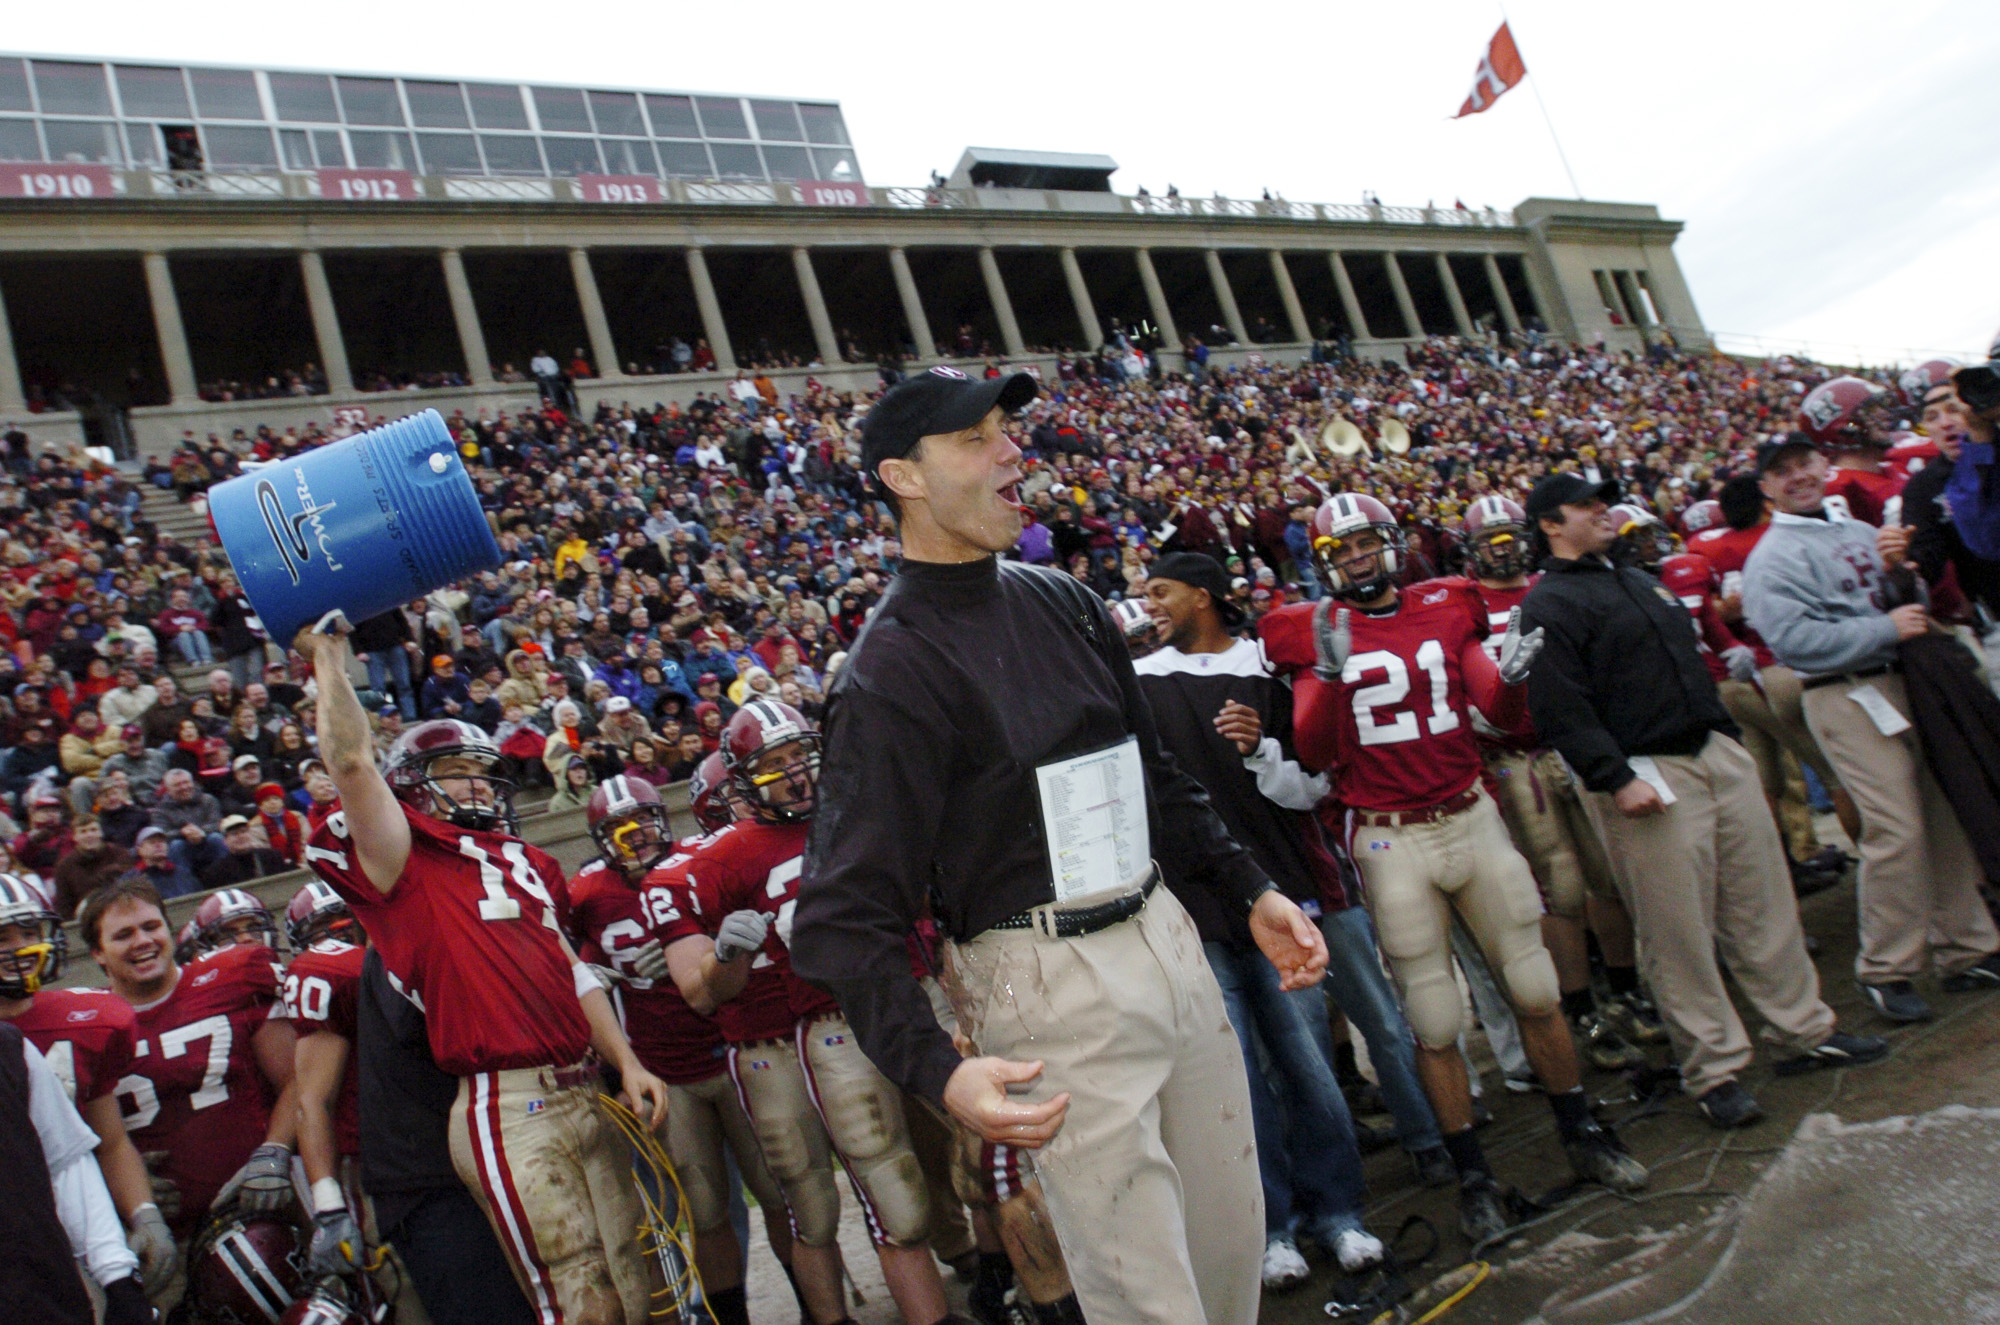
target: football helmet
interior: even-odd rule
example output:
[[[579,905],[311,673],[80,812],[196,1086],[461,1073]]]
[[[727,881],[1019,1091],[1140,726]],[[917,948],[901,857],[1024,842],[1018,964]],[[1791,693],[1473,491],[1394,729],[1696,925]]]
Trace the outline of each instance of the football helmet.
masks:
[[[723,731],[719,750],[727,779],[750,814],[763,822],[792,823],[807,821],[816,808],[821,739],[797,710],[777,700],[757,699],[745,705],[729,720]],[[776,767],[762,766],[765,753],[786,746],[797,747],[793,758]]]
[[[67,953],[67,939],[60,919],[40,892],[24,879],[12,874],[0,874],[0,929],[16,927],[29,933],[28,942],[0,953],[0,998],[17,999],[29,997],[59,976]]]
[[[280,1319],[280,1325],[367,1325],[369,1317],[363,1309],[354,1304],[347,1287],[339,1278],[329,1277],[319,1281],[308,1294],[295,1300]]]
[[[277,1325],[305,1289],[300,1231],[290,1222],[274,1215],[229,1213],[212,1220],[196,1239],[188,1258],[188,1295],[196,1319],[221,1325]]]
[[[735,815],[729,779],[719,750],[706,755],[689,779],[688,788],[691,812],[704,833],[715,833],[733,821]]]
[[[1673,537],[1660,520],[1644,508],[1627,503],[1610,506],[1608,513],[1618,537],[1612,551],[1613,559],[1624,565],[1632,566],[1655,573],[1663,561],[1675,553]]]
[[[248,940],[276,949],[279,941],[276,921],[261,899],[244,889],[226,888],[210,894],[198,906],[193,918],[197,953],[205,953]]]
[[[1680,525],[1684,535],[1690,536],[1708,529],[1721,527],[1724,522],[1721,504],[1713,498],[1691,504],[1680,515]]]
[[[174,954],[177,963],[184,965],[192,961],[201,951],[198,943],[199,933],[198,922],[191,917],[176,934]]]
[[[637,874],[648,870],[673,849],[673,837],[667,810],[653,784],[621,773],[604,781],[593,791],[586,810],[589,833],[606,861],[623,872]]]
[[[1378,598],[1392,586],[1402,569],[1407,547],[1405,535],[1389,509],[1374,497],[1357,493],[1340,493],[1321,504],[1312,520],[1312,556],[1316,569],[1332,596],[1365,601]],[[1340,563],[1353,538],[1372,531],[1384,544],[1379,552],[1359,556],[1344,568]],[[1363,568],[1372,559],[1372,568]]]
[[[1530,542],[1525,508],[1505,497],[1489,494],[1474,501],[1461,518],[1461,531],[1471,568],[1478,577],[1496,579],[1511,579],[1526,572],[1530,565]]]
[[[335,938],[348,942],[359,942],[362,937],[354,932],[359,926],[348,905],[330,885],[319,879],[312,879],[298,890],[287,905],[285,923],[287,937],[294,951],[302,951],[325,938]]]
[[[1947,359],[1931,359],[1904,371],[1896,379],[1896,389],[1903,405],[1911,409],[1920,409],[1928,392],[1935,387],[1952,384],[1952,375],[1959,365]]]
[[[479,727],[459,719],[441,718],[417,723],[399,736],[387,755],[385,778],[396,795],[414,807],[460,827],[517,834],[518,823],[513,802],[514,782],[495,773],[502,765],[502,754],[492,738]],[[463,803],[445,793],[431,769],[438,760],[457,757],[481,763],[486,771],[480,774],[456,774],[448,776],[474,784],[475,795]],[[490,803],[478,800],[475,789],[482,783],[492,797]]]
[[[1801,404],[1799,426],[1816,443],[1828,447],[1888,446],[1893,421],[1888,407],[1890,394],[1883,388],[1853,376],[1840,376],[1820,385],[1807,394]]]

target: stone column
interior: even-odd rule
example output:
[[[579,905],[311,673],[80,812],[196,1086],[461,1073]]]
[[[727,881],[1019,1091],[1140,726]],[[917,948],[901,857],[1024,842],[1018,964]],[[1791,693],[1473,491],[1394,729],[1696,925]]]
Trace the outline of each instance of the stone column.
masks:
[[[1655,323],[1640,292],[1638,281],[1633,272],[1626,270],[1614,272],[1612,277],[1623,297],[1632,321],[1641,328],[1652,328]]]
[[[26,398],[4,302],[4,294],[0,294],[0,422],[10,421],[11,417],[26,414]]]
[[[1331,269],[1344,312],[1354,340],[1373,339],[1352,282],[1341,255],[1337,250],[1328,254]]]
[[[1484,271],[1496,300],[1505,330],[1510,333],[1519,333],[1521,325],[1516,307],[1494,255],[1490,252],[1482,255]]]
[[[715,357],[717,371],[733,373],[737,367],[723,317],[703,252],[698,246],[686,249],[687,265],[704,326],[704,334]]]
[[[314,248],[300,252],[302,278],[316,337],[320,361],[330,392],[334,394],[351,393],[354,389],[350,363],[347,355],[335,305],[325,271],[321,253]]]
[[[166,255],[160,252],[147,252],[142,256],[156,331],[170,394],[170,403],[174,405],[193,405],[199,400],[197,383],[180,308]]]
[[[1076,310],[1086,349],[1093,349],[1103,343],[1104,337],[1093,303],[1073,247],[1062,247],[1059,251],[1061,264]]]
[[[490,359],[459,249],[447,248],[441,250],[441,260],[453,314],[467,367],[468,380],[475,386],[491,386],[493,382]]]
[[[1017,359],[1026,357],[1026,350],[1020,334],[1019,327],[992,248],[982,245],[978,251],[979,266],[1002,334],[1004,351],[1007,357]]]
[[[927,361],[938,357],[934,340],[918,290],[910,269],[905,249],[899,246],[891,246],[888,251],[890,265],[907,324],[910,330],[918,359]]]
[[[1405,324],[1407,337],[1422,339],[1426,334],[1410,293],[1396,254],[1392,251],[1384,254],[1386,270],[1391,284],[1394,297]]]
[[[1165,352],[1179,352],[1182,342],[1148,249],[1141,248],[1134,250],[1137,266],[1153,320],[1159,330]]]
[[[1293,332],[1294,340],[1309,343],[1314,337],[1281,250],[1273,249],[1269,255],[1274,280]]]
[[[795,271],[821,362],[829,367],[839,365],[844,361],[808,248],[796,245],[792,251]]]
[[[587,249],[577,246],[569,249],[570,265],[593,356],[600,380],[621,379],[625,376],[611,332]]]
[[[1459,335],[1468,338],[1475,334],[1475,328],[1446,254],[1441,252],[1435,255],[1436,265]]]
[[[1204,251],[1207,268],[1227,326],[1238,345],[1249,346],[1251,342],[1217,250],[1209,249]]]

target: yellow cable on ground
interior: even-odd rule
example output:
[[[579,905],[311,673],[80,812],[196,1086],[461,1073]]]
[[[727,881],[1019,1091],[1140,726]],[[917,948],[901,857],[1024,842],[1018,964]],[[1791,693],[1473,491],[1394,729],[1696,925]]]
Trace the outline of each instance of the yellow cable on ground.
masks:
[[[696,1294],[701,1296],[701,1308],[712,1325],[718,1325],[700,1280],[694,1253],[692,1224],[688,1203],[670,1158],[650,1128],[617,1099],[600,1092],[598,1099],[601,1107],[624,1136],[634,1153],[634,1171],[642,1208],[642,1220],[634,1238],[650,1244],[646,1251],[668,1268],[668,1250],[679,1259],[682,1268],[677,1275],[669,1273],[670,1282],[653,1296],[668,1299],[651,1313],[653,1320],[687,1319]],[[671,1214],[662,1208],[653,1193],[674,1192],[674,1208]]]
[[[1474,1261],[1462,1266],[1435,1282],[1433,1286],[1469,1273],[1470,1277],[1441,1302],[1410,1323],[1410,1325],[1431,1325],[1457,1306],[1491,1275],[1491,1264],[1484,1261]],[[1399,1308],[1391,1308],[1374,1318],[1369,1325],[1393,1325],[1399,1313]]]

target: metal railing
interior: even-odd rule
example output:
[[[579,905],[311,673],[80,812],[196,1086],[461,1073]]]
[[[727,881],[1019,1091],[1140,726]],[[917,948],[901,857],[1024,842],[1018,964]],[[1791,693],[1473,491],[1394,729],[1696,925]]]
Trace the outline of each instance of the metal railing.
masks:
[[[962,209],[1123,213],[1146,216],[1504,229],[1516,225],[1511,210],[1296,202],[1280,197],[1253,199],[1151,195],[1083,194],[1027,189],[933,187],[860,186],[870,206],[895,210]],[[111,195],[217,199],[318,199],[321,195],[316,171],[173,171],[141,169],[114,172]],[[416,177],[416,198],[495,203],[570,201],[580,196],[568,178],[442,175]],[[812,206],[815,197],[788,182],[672,180],[660,182],[664,201],[700,205],[757,206]]]

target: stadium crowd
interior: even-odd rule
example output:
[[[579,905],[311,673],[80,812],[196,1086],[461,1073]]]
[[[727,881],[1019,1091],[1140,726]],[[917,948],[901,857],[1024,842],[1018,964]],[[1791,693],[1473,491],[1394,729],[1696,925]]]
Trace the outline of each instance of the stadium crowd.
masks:
[[[1754,1124],[1759,1106],[1737,1079],[1752,1054],[1714,952],[1773,1028],[1783,1071],[1873,1062],[1887,1045],[1831,1025],[1790,900],[1842,880],[1855,859],[1814,835],[1812,809],[1834,810],[1859,858],[1862,992],[1889,1023],[1933,1015],[1914,982],[1936,972],[1948,994],[2000,987],[1981,811],[1942,792],[1917,677],[1956,671],[2000,610],[1990,402],[1960,400],[1947,363],[1860,378],[1808,361],[1570,345],[1533,333],[1507,341],[1434,338],[1390,362],[1319,348],[1306,363],[1219,366],[1198,352],[1176,373],[1124,338],[1063,362],[1009,429],[1024,458],[1017,560],[1054,568],[1109,601],[1157,708],[1182,656],[1247,647],[1286,695],[1216,726],[1311,861],[1274,881],[1318,917],[1333,956],[1327,979],[1275,1023],[1243,936],[1190,901],[1245,1050],[1266,1200],[1265,1288],[1302,1284],[1314,1245],[1358,1275],[1383,1255],[1358,1218],[1359,1148],[1400,1144],[1417,1182],[1459,1185],[1468,1241],[1499,1237],[1511,1213],[1450,1083],[1460,971],[1507,1089],[1547,1091],[1579,1177],[1632,1190],[1646,1173],[1570,1099],[1577,1072],[1641,1071],[1652,1089],[1679,1079],[1717,1128]],[[314,427],[185,439],[134,476],[9,432],[0,520],[0,1011],[55,1061],[69,1002],[103,1021],[60,1060],[153,1302],[204,1320],[245,1283],[213,1272],[222,1211],[251,1222],[291,1203],[313,1227],[310,1267],[377,1293],[340,1239],[394,1244],[424,1298],[457,1292],[413,1235],[418,1189],[356,1183],[352,1071],[363,945],[409,944],[399,893],[346,859],[366,771],[447,821],[500,834],[533,805],[587,811],[602,856],[574,878],[529,886],[619,1003],[628,1039],[587,1031],[642,1115],[647,1081],[672,1092],[665,1147],[689,1192],[691,1248],[719,1320],[745,1319],[721,1138],[757,1195],[808,1319],[831,1325],[845,1315],[827,1222],[833,1158],[847,1166],[896,1301],[913,1325],[946,1319],[933,1253],[969,1281],[983,1321],[1082,1319],[1065,1279],[1001,1234],[1031,1172],[954,1164],[949,1129],[877,1075],[896,1147],[921,1159],[914,1187],[845,1128],[829,1050],[816,1155],[792,1154],[738,1076],[743,1105],[708,1091],[727,1059],[841,1011],[783,960],[790,913],[703,893],[684,867],[654,911],[617,902],[702,846],[672,842],[657,789],[689,781],[705,831],[739,817],[764,853],[802,851],[819,721],[847,654],[897,576],[897,520],[859,464],[858,430],[875,397],[810,381],[789,397],[753,370],[687,404],[540,412],[447,419],[505,557],[499,568],[352,627],[362,733],[331,730],[327,679],[344,658],[269,639],[217,545],[181,543],[146,519],[143,485],[199,505],[212,484],[334,440]],[[1529,577],[1604,554],[1665,597],[1708,684],[1693,745],[1567,738],[1591,647]],[[1438,680],[1433,735],[1479,709],[1467,781],[1424,801],[1376,803],[1351,783],[1357,755],[1307,729],[1396,645],[1367,634],[1409,604],[1450,613],[1499,680]],[[1544,914],[1504,935],[1478,915],[1433,955],[1377,938],[1375,847],[1491,798]],[[1680,769],[1713,733],[1745,746],[1752,838],[1781,841],[1781,895],[1721,908],[1696,866],[1685,908],[1649,899],[1648,840],[1616,819],[1694,799]],[[589,1301],[607,1322],[636,1299],[613,1253],[605,1288],[510,1242],[495,1248],[535,1308]],[[56,991],[61,925],[77,918],[113,994]],[[238,1027],[209,1041],[227,1087],[167,1063],[203,1015]],[[1408,688],[1408,665],[1391,657],[1391,684],[1353,693],[1361,745]],[[322,874],[277,918],[243,884],[305,865]],[[180,1020],[179,971],[205,966],[224,975]],[[185,932],[167,936],[163,900],[210,890]],[[456,1168],[505,1241],[507,1199]],[[1925,672],[1903,642],[1929,639],[1959,652]],[[1549,653],[1528,672],[1512,651],[1530,624]],[[460,1045],[432,1024],[433,1054],[451,1077]],[[420,825],[404,831],[403,853],[446,850]],[[1196,748],[1172,752],[1225,803]],[[855,1049],[841,1082],[872,1072]],[[480,1319],[529,1319],[510,1301]],[[1553,965],[1545,992],[1526,948]],[[757,864],[743,845],[717,871]],[[675,344],[677,369],[707,351]]]

